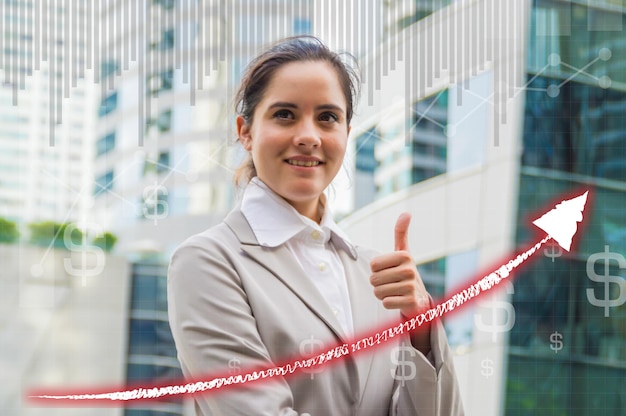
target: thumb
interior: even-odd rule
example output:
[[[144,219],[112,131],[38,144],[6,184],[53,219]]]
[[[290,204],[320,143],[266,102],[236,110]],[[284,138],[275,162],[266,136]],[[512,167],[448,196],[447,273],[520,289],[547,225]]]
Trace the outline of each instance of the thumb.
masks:
[[[408,251],[408,230],[411,218],[411,214],[407,212],[403,212],[398,218],[395,227],[395,251]]]

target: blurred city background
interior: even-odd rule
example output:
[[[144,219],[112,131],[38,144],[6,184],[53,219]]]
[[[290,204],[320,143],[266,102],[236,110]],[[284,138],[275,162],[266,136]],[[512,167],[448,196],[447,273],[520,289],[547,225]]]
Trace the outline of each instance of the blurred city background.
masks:
[[[393,225],[400,211],[413,213],[409,245],[432,296],[439,300],[537,242],[543,236],[530,222],[562,200],[589,190],[590,198],[572,252],[547,244],[509,283],[445,318],[467,415],[626,415],[626,5],[624,0],[344,0],[40,0],[0,0],[0,415],[191,416],[189,399],[102,408],[67,408],[34,406],[24,398],[32,388],[71,389],[161,383],[181,375],[167,320],[166,277],[169,255],[186,238],[219,222],[236,203],[240,194],[231,177],[242,155],[234,130],[233,92],[249,59],[273,40],[297,34],[312,34],[356,57],[363,75],[362,96],[355,115],[345,167],[328,195],[338,219],[355,243],[386,252],[393,248]],[[393,359],[406,366],[401,349]]]

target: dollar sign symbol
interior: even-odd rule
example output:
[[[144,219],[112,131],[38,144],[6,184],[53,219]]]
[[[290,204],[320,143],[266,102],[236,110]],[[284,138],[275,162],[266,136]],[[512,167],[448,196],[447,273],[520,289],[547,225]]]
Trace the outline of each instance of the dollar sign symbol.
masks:
[[[404,386],[406,381],[409,380],[414,379],[416,375],[416,368],[415,363],[409,360],[405,359],[405,352],[408,352],[413,358],[416,354],[413,348],[404,345],[396,347],[391,351],[391,360],[394,365],[397,366],[397,369],[390,369],[393,379],[401,381],[402,386]],[[409,366],[409,371],[407,375],[406,367]]]
[[[482,368],[481,373],[483,376],[488,378],[493,375],[494,371],[493,366],[493,362],[490,358],[486,358],[481,361],[481,366]]]
[[[168,205],[165,197],[167,197],[168,193],[167,189],[156,182],[154,185],[146,187],[143,192],[143,204],[142,208],[144,217],[148,219],[153,219],[156,226],[158,220],[166,218],[168,214]]]
[[[508,302],[491,300],[487,302],[482,302],[482,305],[489,306],[492,312],[491,323],[487,324],[484,322],[481,315],[475,315],[475,323],[478,329],[487,332],[491,332],[493,342],[496,342],[497,333],[507,332],[513,328],[515,321],[515,310],[512,304]],[[504,324],[497,325],[498,309],[503,310],[506,314],[506,318]],[[503,282],[508,293],[513,295],[514,289],[510,282]]]
[[[544,255],[547,257],[551,257],[553,263],[556,256],[557,257],[561,257],[562,253],[562,251],[561,247],[552,240],[548,244],[549,248],[551,249],[549,253],[548,248],[544,249]],[[555,252],[555,249],[559,250]]]
[[[555,332],[550,335],[550,341],[552,345],[549,347],[557,353],[563,348],[563,342],[560,340],[564,337],[560,333],[555,331]]]
[[[315,352],[319,352],[323,346],[322,340],[315,339],[312,334],[310,338],[301,342],[299,347],[300,355],[307,356],[312,356]],[[311,375],[311,380],[313,380],[316,373],[320,373],[323,369],[318,367],[319,368],[307,369],[303,369],[303,372],[310,373]]]
[[[613,253],[609,252],[609,246],[605,244],[605,251],[601,253],[595,253],[589,256],[586,266],[587,275],[592,280],[596,282],[604,283],[604,299],[599,300],[595,296],[594,288],[587,288],[586,292],[588,300],[593,306],[604,307],[605,311],[604,316],[609,317],[610,308],[620,306],[626,302],[626,280],[620,276],[611,276],[609,273],[610,260],[615,260],[618,264],[620,269],[626,269],[626,259],[621,255],[617,253]],[[618,285],[619,291],[619,296],[615,299],[610,299],[610,283],[614,283]],[[604,275],[599,275],[595,273],[595,262],[601,259],[604,263]]]
[[[85,286],[87,277],[93,277],[100,274],[104,270],[105,258],[104,252],[101,248],[94,245],[87,244],[87,236],[89,231],[93,231],[96,235],[102,234],[102,229],[98,224],[92,223],[83,225],[82,240],[82,244],[75,244],[71,234],[78,229],[75,224],[69,224],[64,231],[63,238],[65,246],[73,254],[80,253],[80,268],[74,267],[74,256],[64,259],[64,267],[67,273],[76,277],[82,277],[82,285]],[[88,258],[95,258],[95,264],[93,268],[88,266],[94,262],[88,262]]]
[[[239,374],[241,370],[240,365],[240,361],[236,358],[232,358],[228,363],[229,369],[230,374]]]

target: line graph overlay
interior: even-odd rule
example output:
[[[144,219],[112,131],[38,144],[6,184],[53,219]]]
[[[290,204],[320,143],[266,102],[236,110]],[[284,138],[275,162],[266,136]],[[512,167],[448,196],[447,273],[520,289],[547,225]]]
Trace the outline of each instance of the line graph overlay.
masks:
[[[321,353],[287,362],[282,365],[257,369],[236,375],[210,377],[206,380],[178,383],[164,386],[140,387],[132,389],[98,393],[54,394],[33,392],[28,398],[32,401],[97,401],[112,402],[155,399],[185,394],[204,393],[218,390],[223,388],[280,376],[288,376],[300,371],[336,362],[343,357],[361,352],[382,345],[397,336],[407,334],[432,321],[458,308],[501,283],[505,279],[509,277],[512,271],[528,259],[553,237],[547,235],[538,242],[468,287],[457,292],[446,300],[407,320],[387,326],[357,338],[352,342],[332,346]],[[564,200],[533,223],[543,230],[549,229],[556,237],[555,241],[569,252],[572,238],[578,230],[577,222],[582,222],[584,207],[587,201],[588,191],[576,198]]]

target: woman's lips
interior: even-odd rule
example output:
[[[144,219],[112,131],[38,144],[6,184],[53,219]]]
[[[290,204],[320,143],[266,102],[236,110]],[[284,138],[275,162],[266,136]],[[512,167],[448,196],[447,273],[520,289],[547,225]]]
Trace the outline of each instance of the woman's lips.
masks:
[[[314,167],[320,165],[322,162],[318,160],[303,160],[291,159],[287,159],[286,162],[291,165],[295,166],[304,167]]]

